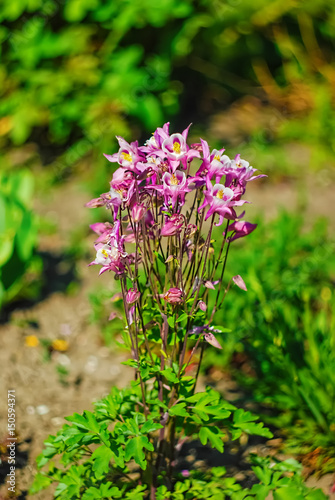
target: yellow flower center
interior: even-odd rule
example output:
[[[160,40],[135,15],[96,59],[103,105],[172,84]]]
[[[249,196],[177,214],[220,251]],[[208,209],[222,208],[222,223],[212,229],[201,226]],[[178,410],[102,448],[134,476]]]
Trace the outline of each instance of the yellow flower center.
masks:
[[[224,194],[224,190],[222,189],[221,189],[216,193],[216,197],[220,199],[223,199]]]
[[[132,156],[129,154],[124,152],[120,155],[122,156],[124,160],[131,162],[132,162]]]
[[[175,174],[172,174],[170,181],[170,185],[178,185],[179,182],[178,181],[177,176],[176,178]]]
[[[104,249],[102,249],[101,253],[103,254],[105,258],[108,258],[109,257],[107,251]]]
[[[180,154],[181,148],[181,146],[179,142],[174,142],[173,146],[173,150],[176,154]]]
[[[220,156],[219,155],[215,155],[214,158],[215,160],[220,161]]]

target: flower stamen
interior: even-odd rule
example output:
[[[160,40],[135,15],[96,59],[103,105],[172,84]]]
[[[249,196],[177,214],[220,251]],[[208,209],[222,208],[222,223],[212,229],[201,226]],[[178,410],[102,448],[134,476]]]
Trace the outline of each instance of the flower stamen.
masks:
[[[176,154],[180,154],[181,148],[181,147],[180,143],[176,141],[176,142],[173,143],[173,150]]]
[[[121,156],[122,156],[124,160],[131,162],[132,162],[132,157],[129,153],[123,152],[122,151]]]
[[[170,181],[170,185],[178,185],[179,183],[177,178],[175,174],[172,174]]]

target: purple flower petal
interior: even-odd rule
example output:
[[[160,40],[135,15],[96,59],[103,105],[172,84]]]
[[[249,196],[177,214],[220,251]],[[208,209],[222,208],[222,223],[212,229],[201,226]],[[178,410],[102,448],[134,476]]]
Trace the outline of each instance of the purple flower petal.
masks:
[[[212,333],[208,332],[209,333],[205,333],[204,337],[207,342],[213,346],[219,349],[222,349],[222,347],[216,338]]]
[[[245,291],[247,291],[247,288],[243,279],[240,275],[237,275],[232,278],[232,279],[235,284],[241,289]]]

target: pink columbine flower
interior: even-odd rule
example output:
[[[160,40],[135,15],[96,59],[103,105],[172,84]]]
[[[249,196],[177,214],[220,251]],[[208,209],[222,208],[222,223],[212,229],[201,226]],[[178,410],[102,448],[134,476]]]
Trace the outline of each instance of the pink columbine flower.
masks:
[[[162,146],[162,150],[167,156],[173,160],[179,160],[185,156],[187,152],[187,147],[185,138],[180,133],[175,133],[169,137],[164,140]]]
[[[170,217],[169,217],[162,228],[161,232],[161,236],[172,236],[180,233],[185,222],[185,219],[183,215],[174,214]]]
[[[231,242],[239,238],[244,237],[251,233],[253,231],[254,231],[257,226],[257,224],[252,224],[252,223],[241,220],[237,221],[236,221],[229,225],[228,230],[229,231],[234,231],[234,232],[233,236],[229,238]]]
[[[163,295],[163,299],[167,301],[169,303],[181,303],[183,300],[183,293],[181,289],[177,288],[171,288],[164,294]]]
[[[107,243],[98,243],[94,246],[97,252],[95,260],[88,265],[101,265],[102,267],[99,273],[100,274],[108,270],[113,270],[117,274],[121,274],[125,271],[124,258],[128,255],[124,250],[123,239],[120,235],[120,221],[117,220],[114,225],[112,229],[108,233]]]
[[[224,173],[224,165],[231,160],[227,155],[222,155],[225,150],[224,148],[219,150],[215,149],[210,152],[209,147],[207,141],[201,140],[201,149],[203,153],[203,161],[197,173],[197,176],[206,172],[210,180],[215,175],[217,183]]]
[[[139,298],[140,297],[140,293],[138,290],[131,288],[127,291],[126,297],[126,301],[128,305],[134,304]]]
[[[130,144],[126,141],[120,136],[116,136],[120,147],[118,152],[112,155],[104,154],[107,159],[112,162],[117,162],[123,167],[129,170],[133,170],[136,165],[136,163],[140,161],[146,159],[141,154],[138,148],[138,141],[133,142]]]
[[[204,191],[205,199],[202,205],[199,207],[199,211],[207,205],[210,207],[206,215],[205,220],[215,213],[219,213],[219,222],[215,225],[222,225],[224,218],[231,219],[236,219],[236,214],[233,208],[235,206],[239,206],[247,202],[243,201],[238,201],[234,200],[234,191],[231,189],[226,187],[222,184],[215,184],[213,187],[210,182],[207,181],[207,187],[208,189]]]
[[[252,175],[258,170],[250,166],[248,162],[240,158],[239,154],[235,156],[235,159],[230,161],[225,164],[224,173],[226,174],[226,178],[225,185],[228,187],[234,188],[235,195],[239,199],[245,192],[247,182],[260,178],[267,176],[262,174],[258,175]]]
[[[98,243],[107,244],[110,239],[112,233],[113,235],[113,225],[107,222],[108,223],[97,223],[90,225],[90,227],[95,233],[99,235],[98,239],[94,242],[97,244]]]
[[[164,185],[160,188],[155,187],[164,195],[165,204],[168,206],[170,201],[173,208],[174,207],[179,197],[181,203],[183,204],[185,199],[185,194],[191,190],[188,187],[188,182],[185,173],[180,171],[176,171],[175,173],[171,174],[167,171],[163,176],[162,180]]]
[[[152,137],[145,142],[145,146],[140,147],[139,149],[141,152],[154,154],[158,156],[165,156],[165,154],[162,150],[162,145],[164,141],[169,138],[169,122],[167,122],[162,127],[158,127],[154,133]]]

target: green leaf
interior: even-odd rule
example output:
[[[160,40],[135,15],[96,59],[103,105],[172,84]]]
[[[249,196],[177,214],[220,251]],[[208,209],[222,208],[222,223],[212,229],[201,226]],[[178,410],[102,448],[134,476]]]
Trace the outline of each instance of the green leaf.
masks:
[[[178,377],[176,375],[172,369],[173,368],[167,368],[159,372],[166,378],[166,380],[172,383],[178,383],[179,381]]]
[[[85,429],[94,433],[99,433],[100,429],[100,427],[93,413],[85,410],[83,414],[84,415],[77,414],[79,413],[75,413],[71,416],[67,417],[64,418],[67,420],[71,422],[80,428]]]
[[[164,264],[165,264],[165,262],[163,256],[156,251],[153,252],[158,259]]]
[[[131,438],[126,442],[125,453],[125,459],[127,463],[133,457],[135,461],[144,471],[147,466],[147,462],[145,458],[145,454],[144,449],[146,449],[153,452],[154,448],[151,442],[149,442],[148,438],[144,436],[138,436]]]
[[[214,426],[202,426],[199,433],[199,438],[202,444],[206,445],[208,441],[209,440],[213,448],[215,448],[222,453],[224,448],[222,439],[225,435],[218,427]]]
[[[125,494],[125,500],[142,500],[144,499],[145,491],[147,488],[148,487],[144,484],[145,485],[140,485],[136,486],[136,488],[129,491]]]
[[[172,328],[174,328],[175,322],[175,316],[169,316],[167,319],[168,325]]]
[[[30,488],[29,493],[32,495],[36,493],[45,488],[49,487],[52,482],[53,482],[51,478],[47,477],[44,473],[40,473],[40,472],[35,475],[33,483]]]
[[[102,479],[108,472],[110,468],[109,463],[113,457],[113,453],[111,449],[104,445],[97,448],[93,453],[91,458],[93,461],[93,470],[97,479]]]
[[[183,321],[187,319],[188,318],[188,314],[184,313],[182,313],[178,318],[176,321],[176,323],[182,322]]]
[[[276,500],[304,500],[304,495],[299,491],[301,490],[297,487],[291,486],[290,487],[286,487],[280,488],[274,491],[273,492],[273,499]]]
[[[177,403],[177,404],[171,407],[168,411],[169,415],[174,416],[188,417],[189,415],[185,408],[186,404],[187,403]]]
[[[152,420],[149,420],[144,423],[140,430],[142,434],[148,434],[157,430],[163,427],[163,425],[159,423],[157,423]]]
[[[328,497],[327,496],[321,489],[316,489],[318,490],[312,490],[305,496],[306,500],[327,500]]]
[[[257,423],[253,422],[259,418],[257,416],[253,415],[248,411],[244,411],[243,409],[239,409],[234,412],[233,422],[234,427],[243,431],[249,434],[259,435],[259,436],[271,438],[274,436],[269,430],[270,429],[265,428],[263,422]]]

